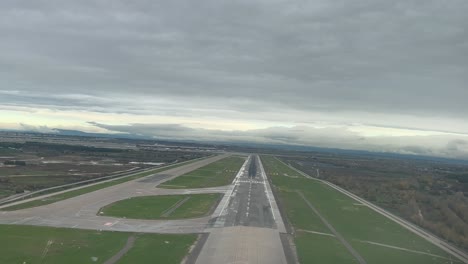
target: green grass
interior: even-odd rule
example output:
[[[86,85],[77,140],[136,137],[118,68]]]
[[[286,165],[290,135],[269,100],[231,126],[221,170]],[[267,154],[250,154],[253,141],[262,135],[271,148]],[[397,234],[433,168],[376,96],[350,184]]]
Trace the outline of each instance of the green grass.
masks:
[[[62,167],[62,170],[57,170],[57,168],[50,168],[43,165],[29,164],[26,166],[2,167],[0,171],[0,176],[12,176],[19,175],[42,176],[46,176],[51,175],[58,176],[65,175],[69,172],[64,172]]]
[[[353,248],[359,251],[364,258],[370,263],[392,264],[397,263],[411,263],[438,264],[443,263],[447,264],[456,263],[462,263],[446,255],[447,259],[443,259],[438,257],[434,257],[422,254],[412,252],[408,252],[370,244],[354,241],[352,244]]]
[[[301,263],[318,263],[337,264],[358,263],[350,253],[346,249],[336,238],[332,237],[314,234],[299,232],[296,236],[295,240],[296,248],[299,253],[299,259]]]
[[[188,251],[190,247],[196,241],[197,235],[192,234],[184,235],[172,235],[160,234],[156,235],[150,234],[144,234],[138,236],[133,248],[121,258],[118,264],[151,263],[166,263],[164,264],[180,263]]]
[[[12,184],[22,186],[26,185],[31,186],[40,186],[49,187],[67,184],[70,177],[66,175],[58,176],[55,175],[51,176],[46,175],[42,176],[37,176],[38,174],[35,176],[30,176],[12,177],[8,177],[11,185]]]
[[[201,217],[207,215],[216,204],[221,197],[221,194],[195,194],[191,195],[170,195],[150,196],[134,197],[116,202],[104,207],[100,210],[99,215],[121,217],[137,219],[177,219]],[[175,208],[179,202],[185,201],[170,214],[165,215],[171,208]]]
[[[0,198],[5,197],[11,195],[15,194],[14,193],[13,191],[9,190],[0,189]]]
[[[180,163],[144,172],[134,174],[133,176],[119,178],[115,180],[101,183],[71,191],[66,192],[51,196],[41,199],[15,205],[0,209],[4,211],[11,211],[29,208],[50,204],[59,201],[67,199],[95,191],[101,189],[119,184],[157,173],[173,168],[188,164],[195,161],[188,161],[190,162]]]
[[[0,263],[65,263],[70,264],[103,263],[122,249],[131,233],[117,232],[104,232],[85,230],[45,227],[6,225],[0,225]],[[156,260],[161,263],[179,263],[187,253],[189,248],[196,241],[196,235],[177,235],[146,234],[137,236],[134,246],[118,263],[152,263]]]
[[[377,246],[363,243],[358,240],[375,242],[414,250],[428,252],[445,257],[450,258],[450,256],[439,248],[387,218],[364,206],[359,205],[356,201],[318,181],[303,177],[293,178],[284,175],[291,173],[291,169],[270,156],[263,156],[262,161],[266,171],[279,194],[279,198],[285,207],[285,211],[290,222],[295,229],[302,229],[330,233],[317,217],[314,213],[295,192],[299,189],[305,196],[328,221],[365,259],[369,258],[369,263],[384,263],[376,260],[385,260],[390,259],[399,260],[392,263],[447,263],[444,259],[419,254],[411,258],[401,257],[411,253],[394,249],[385,248],[378,249],[379,255],[375,254]],[[309,251],[307,251],[308,243],[312,248],[316,242],[314,238],[319,241],[324,240],[323,236],[307,234],[307,238],[296,237],[296,242],[301,245],[298,249],[299,257],[308,259]]]
[[[4,225],[0,225],[0,244],[1,246],[0,263],[64,263],[71,264],[75,263],[79,264],[84,263],[102,263],[120,250],[125,245],[128,235],[127,233],[104,232],[60,228],[40,227],[26,226]],[[93,257],[98,258],[97,262],[92,261]],[[46,248],[49,240],[51,243],[47,250]]]
[[[273,176],[283,176],[295,178],[304,178],[304,176],[300,174],[300,173],[288,166],[282,162],[278,161],[275,157],[271,156],[262,156],[262,162],[268,162],[268,165],[270,169],[270,174]]]
[[[212,163],[188,173],[166,182],[158,186],[160,188],[176,189],[193,188],[201,188],[221,186],[230,184],[244,162],[245,158],[235,156],[231,156]]]
[[[0,156],[14,156],[20,153],[21,153],[21,151],[17,149],[11,149],[7,147],[0,147]]]
[[[321,221],[315,214],[310,214],[310,209],[303,199],[296,192],[284,191],[280,191],[280,196],[283,202],[286,211],[289,218],[292,223],[293,221],[295,229],[300,229],[319,232],[327,233],[331,232],[329,230]]]

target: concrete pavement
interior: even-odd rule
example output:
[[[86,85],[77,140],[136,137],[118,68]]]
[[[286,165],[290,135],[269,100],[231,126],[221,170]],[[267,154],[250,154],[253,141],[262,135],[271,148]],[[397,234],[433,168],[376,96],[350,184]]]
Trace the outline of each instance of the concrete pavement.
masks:
[[[15,211],[0,211],[0,224],[16,224],[46,226],[62,227],[87,229],[137,232],[160,233],[196,233],[203,232],[207,226],[210,216],[201,218],[181,220],[140,220],[98,216],[99,209],[111,203],[132,197],[151,195],[185,194],[206,193],[225,193],[228,187],[222,187],[199,189],[160,189],[155,187],[159,184],[176,177],[226,157],[226,155],[212,157],[189,164],[185,165],[139,179],[116,185],[47,205]]]
[[[214,213],[211,220],[212,228],[207,228],[205,231],[210,233],[208,238],[203,247],[196,262],[201,264],[218,263],[287,263],[279,232],[285,232],[284,224],[272,193],[259,157],[252,154],[245,162]]]

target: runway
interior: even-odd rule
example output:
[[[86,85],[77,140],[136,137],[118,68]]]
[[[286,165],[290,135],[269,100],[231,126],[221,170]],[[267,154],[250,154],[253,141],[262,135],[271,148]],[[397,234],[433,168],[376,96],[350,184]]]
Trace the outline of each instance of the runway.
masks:
[[[210,221],[211,227],[206,229],[210,234],[195,263],[287,263],[279,232],[285,232],[284,224],[259,157],[252,154],[245,162],[217,208]]]

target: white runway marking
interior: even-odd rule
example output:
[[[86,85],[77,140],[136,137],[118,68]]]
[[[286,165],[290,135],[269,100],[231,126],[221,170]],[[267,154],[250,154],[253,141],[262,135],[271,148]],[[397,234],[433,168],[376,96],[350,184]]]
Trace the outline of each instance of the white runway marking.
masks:
[[[259,184],[263,184],[264,186],[265,182],[263,181],[247,180],[239,180],[238,183],[248,183],[253,184],[251,183]]]
[[[248,197],[247,206],[247,210],[246,215],[248,218],[249,214],[250,204],[251,199],[251,195],[252,181],[250,181],[249,190]]]
[[[222,215],[223,215],[227,205],[233,196],[234,191],[238,183],[237,183],[241,175],[243,175],[245,170],[246,165],[250,159],[252,157],[250,156],[249,156],[244,163],[232,183],[233,186],[230,193],[228,197],[228,199],[226,199],[220,212],[219,213],[218,217]]]

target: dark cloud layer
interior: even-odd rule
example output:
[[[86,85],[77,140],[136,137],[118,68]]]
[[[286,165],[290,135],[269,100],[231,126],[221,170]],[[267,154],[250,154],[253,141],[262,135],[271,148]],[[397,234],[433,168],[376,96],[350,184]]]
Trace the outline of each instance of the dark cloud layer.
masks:
[[[39,0],[5,0],[0,2],[0,108],[31,107],[65,111],[89,111],[103,113],[129,113],[139,115],[156,115],[263,121],[294,124],[329,123],[344,127],[352,123],[372,124],[379,127],[404,127],[419,130],[433,130],[467,134],[468,62],[468,2],[464,0],[354,0],[285,1],[281,0],[230,1],[210,0],[205,1]],[[276,129],[258,138],[255,133],[222,132],[219,138],[249,138],[253,140],[288,141],[307,143],[322,142],[335,146],[341,144],[352,147],[370,148],[380,142],[359,141],[360,135],[331,133],[329,141],[311,140],[314,135],[325,137],[325,133],[314,134],[317,129],[309,129],[307,139],[302,141],[283,129]],[[457,152],[467,147],[451,136],[433,148]],[[183,124],[163,128],[184,138],[201,132]],[[412,146],[409,142],[404,146],[415,152],[421,142]]]
[[[281,101],[286,107],[304,109],[357,110],[422,114],[443,113],[449,115],[464,115],[468,113],[465,101],[468,96],[468,64],[464,54],[468,54],[468,2],[460,0],[448,1],[368,0],[348,1],[342,0],[324,1],[55,1],[15,1],[0,2],[0,31],[2,35],[0,60],[1,80],[3,89],[69,93],[125,95],[129,93],[146,94],[153,96],[180,96],[253,98],[257,101]]]

